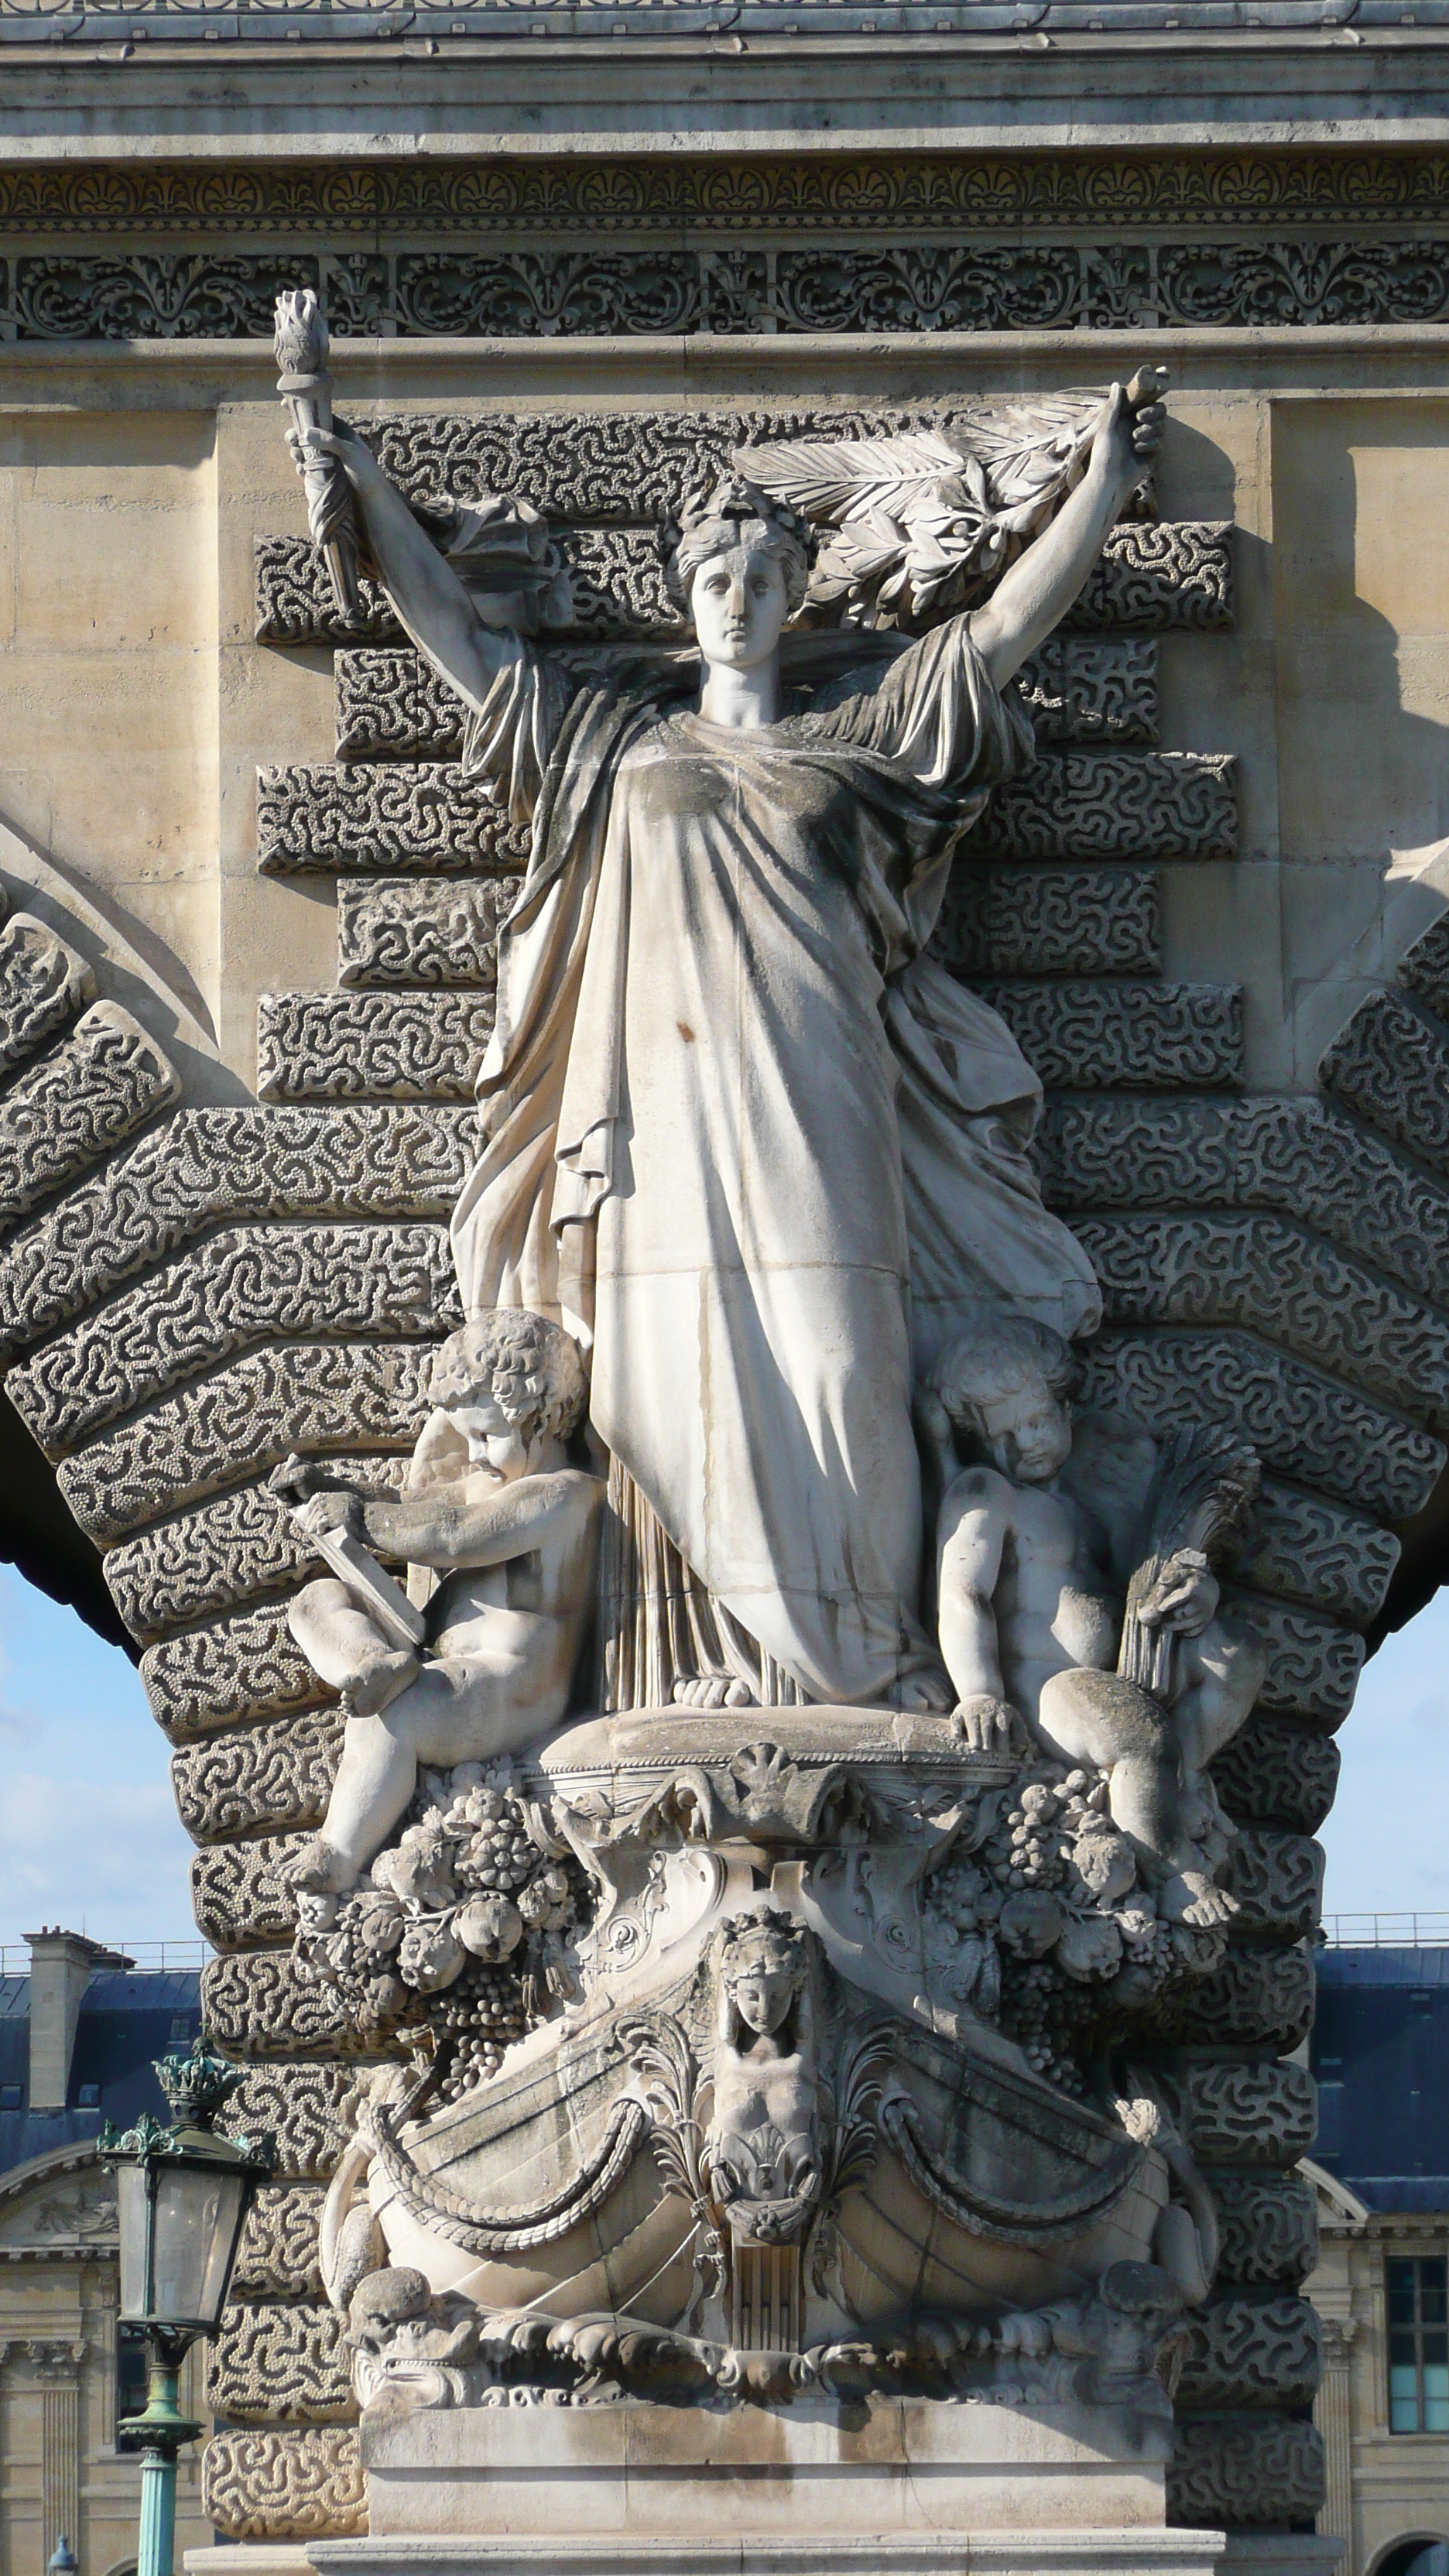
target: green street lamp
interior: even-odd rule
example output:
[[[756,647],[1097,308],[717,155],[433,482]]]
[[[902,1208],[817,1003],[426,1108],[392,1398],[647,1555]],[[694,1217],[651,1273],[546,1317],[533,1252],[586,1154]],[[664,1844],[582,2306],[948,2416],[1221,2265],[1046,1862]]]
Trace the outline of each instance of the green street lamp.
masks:
[[[173,2117],[168,2128],[146,2115],[123,2135],[106,2122],[98,2139],[99,2154],[116,2169],[120,2248],[120,2318],[144,2329],[148,2352],[148,2401],[144,2414],[124,2420],[117,2428],[118,2446],[141,2452],[142,2480],[137,2576],[173,2576],[176,2468],[179,2449],[199,2437],[204,2426],[181,2415],[178,2403],[179,2369],[192,2342],[217,2332],[245,2219],[258,2187],[275,2168],[273,2139],[216,2135],[213,2123],[244,2076],[214,2054],[203,2031],[187,2055],[175,2051],[154,2066]]]

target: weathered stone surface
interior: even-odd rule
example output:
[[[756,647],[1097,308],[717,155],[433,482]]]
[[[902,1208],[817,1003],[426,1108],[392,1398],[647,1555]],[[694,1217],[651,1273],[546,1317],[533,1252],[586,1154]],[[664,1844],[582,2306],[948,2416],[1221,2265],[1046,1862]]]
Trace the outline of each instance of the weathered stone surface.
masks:
[[[247,1713],[280,1714],[312,1708],[332,1697],[287,1632],[284,1609],[278,1606],[219,1621],[177,1635],[148,1650],[141,1660],[141,1672],[155,1718],[174,1743],[232,1724]]]
[[[367,2524],[366,2480],[360,2461],[356,2430],[347,2425],[322,2430],[229,2431],[212,2436],[203,2458],[203,2511],[220,2534],[233,2541],[286,2541],[365,2535]]]
[[[1178,2425],[1167,2480],[1169,2521],[1179,2526],[1214,2528],[1241,2526],[1280,2528],[1311,2522],[1322,2505],[1325,2489],[1322,2440],[1309,2422],[1264,2414],[1261,2418],[1227,2415],[1190,2418]]]
[[[1221,2285],[1264,2286],[1283,2284],[1297,2286],[1314,2268],[1318,2258],[1319,2234],[1316,2196],[1312,2185],[1302,2176],[1291,2172],[1269,2178],[1248,2173],[1220,2172],[1212,2177],[1221,2233],[1218,2280]]]
[[[263,1099],[466,1099],[472,1096],[494,1019],[491,995],[443,992],[400,993],[266,994],[258,1004],[258,1090]]]
[[[1325,1855],[1320,1844],[1305,1835],[1256,1826],[1244,1831],[1232,1857],[1229,1883],[1241,1910],[1234,1923],[1235,1935],[1266,1933],[1281,1939],[1288,1934],[1314,1932],[1321,1915]]]
[[[1084,743],[1154,745],[1157,739],[1157,645],[1146,639],[1098,641],[1060,632],[1048,639],[1022,667],[1015,684],[1030,716],[1039,744]]]
[[[526,863],[529,843],[526,831],[509,823],[506,809],[494,802],[486,779],[466,779],[454,765],[370,765],[264,768],[258,772],[257,809],[258,864],[264,873],[283,874],[311,870],[378,873],[472,871],[517,875]]]
[[[1395,971],[1395,980],[1399,986],[1417,998],[1441,1021],[1449,1021],[1449,916],[1442,915],[1404,952]]]
[[[236,2131],[270,2133],[276,2141],[279,2173],[299,2180],[329,2181],[351,2134],[371,2072],[354,2066],[263,2063],[247,2065],[243,2082],[228,2107]]]
[[[160,1047],[131,1015],[109,1000],[87,1009],[61,1043],[17,1079],[6,1091],[0,1137],[0,1224],[16,1222],[83,1172],[146,1120],[179,1096],[179,1079]]]
[[[1334,1740],[1257,1712],[1211,1765],[1212,1778],[1230,1816],[1240,1823],[1266,1824],[1298,1832],[1313,1833],[1330,1812],[1342,1758]]]
[[[365,1107],[234,1107],[182,1110],[67,1194],[64,1204],[18,1232],[0,1253],[0,1336],[13,1348],[40,1338],[94,1305],[145,1268],[221,1224],[286,1216],[449,1218],[476,1147],[474,1115],[461,1107],[377,1105]]]
[[[1404,1161],[1384,1140],[1353,1124],[1332,1101],[1302,1097],[1111,1098],[1060,1099],[1049,1103],[1036,1147],[1048,1200],[1064,1212],[1121,1207],[1253,1207],[1299,1219],[1432,1303],[1441,1300],[1449,1250],[1449,1192]]]
[[[20,1065],[95,997],[94,976],[88,964],[37,917],[17,911],[0,928],[0,1079]]]
[[[979,985],[983,998],[1001,1013],[1047,1089],[1111,1089],[1232,1086],[1242,1078],[1242,997],[1236,986],[1122,981],[992,982]]]
[[[1325,1053],[1318,1070],[1319,1083],[1373,1127],[1442,1174],[1449,1175],[1449,1034],[1400,992],[1383,991],[1363,1001]]]
[[[1158,881],[1154,870],[1131,867],[1068,870],[1001,863],[990,866],[960,865],[953,869],[931,951],[961,975],[1084,976],[1156,973],[1161,962]]]
[[[255,1950],[290,1939],[296,1927],[296,1899],[286,1872],[305,1844],[306,1836],[297,1832],[241,1843],[218,1844],[195,1855],[190,1874],[193,1912],[200,1931],[219,1953]]]
[[[231,2285],[232,2298],[239,2303],[305,2299],[319,2302],[324,2298],[318,2260],[318,2231],[324,2194],[319,2187],[290,2183],[265,2186],[254,2201],[246,2222]]]
[[[1222,858],[1236,855],[1237,815],[1232,754],[1094,751],[1042,754],[1021,777],[996,790],[984,817],[965,838],[962,851],[998,850],[1026,859],[1154,859],[1168,856]]]
[[[344,987],[491,987],[496,981],[497,926],[516,896],[521,880],[512,877],[477,881],[381,880],[342,882],[338,889],[338,983]]]
[[[106,1423],[249,1348],[282,1335],[433,1337],[463,1320],[444,1226],[400,1222],[391,1224],[255,1226],[227,1229],[70,1327],[7,1377],[7,1391],[39,1446],[58,1458]]]
[[[215,2413],[234,2420],[325,2424],[356,2417],[344,2344],[345,2319],[327,2306],[272,2303],[229,2306],[224,2312],[219,2337],[208,2349],[206,2400]]]
[[[1178,2409],[1309,2406],[1321,2377],[1321,2339],[1316,2313],[1306,2300],[1289,2295],[1256,2298],[1228,2293],[1189,2313],[1189,2339],[1176,2399]]]
[[[103,1545],[233,1483],[257,1478],[293,1451],[351,1456],[355,1448],[411,1448],[427,1410],[425,1388],[433,1352],[427,1344],[298,1344],[248,1354],[204,1381],[163,1399],[135,1423],[100,1437],[62,1463],[57,1479],[70,1507],[91,1536]]]
[[[226,1731],[184,1746],[172,1756],[171,1779],[181,1820],[195,1841],[206,1842],[272,1829],[315,1826],[322,1821],[341,1748],[342,1717],[327,1710]]]
[[[1182,2114],[1193,2152],[1205,2165],[1286,2166],[1311,2153],[1317,2122],[1317,2088],[1307,2068],[1301,2065],[1204,2059],[1184,2066],[1178,2079]]]
[[[1266,1465],[1282,1474],[1325,1487],[1331,1496],[1394,1519],[1406,1518],[1426,1501],[1444,1462],[1444,1445],[1317,1372],[1242,1333],[1200,1333],[1161,1329],[1144,1335],[1107,1328],[1089,1345],[1084,1359],[1081,1400],[1162,1428],[1205,1419],[1230,1423],[1257,1447]]]
[[[1244,1597],[1243,1607],[1248,1608],[1268,1659],[1261,1699],[1262,1706],[1290,1712],[1331,1729],[1341,1724],[1351,1708],[1365,1653],[1363,1639],[1354,1631],[1300,1609]]]
[[[1230,628],[1233,622],[1232,525],[1224,522],[1163,522],[1122,523],[1109,532],[1099,560],[1067,621],[1069,629],[1104,627],[1150,630],[1187,629],[1210,633]]]
[[[301,1982],[289,1951],[264,1951],[217,1958],[206,1965],[202,1977],[202,2010],[208,2028],[228,2055],[240,2059],[251,2057],[361,2057],[380,2053],[360,2036],[336,1995],[324,1987]]]
[[[1116,1323],[1243,1324],[1440,1430],[1449,1422],[1449,1322],[1295,1224],[1266,1215],[1078,1216],[1073,1225],[1102,1283],[1106,1312]]]
[[[148,1645],[178,1627],[283,1588],[304,1571],[321,1571],[323,1563],[312,1541],[296,1533],[287,1499],[262,1484],[244,1487],[113,1548],[104,1560],[107,1584],[132,1634]],[[346,1480],[376,1487],[398,1484],[401,1472],[396,1458],[372,1458],[347,1454]]]
[[[1313,1970],[1307,1947],[1254,1947],[1231,1944],[1221,1965],[1189,1990],[1173,2019],[1173,2034],[1189,2044],[1223,2047],[1261,2047],[1284,2053],[1296,2047],[1311,2027],[1313,2008]]]
[[[1378,1614],[1401,1551],[1398,1539],[1379,1525],[1321,1497],[1267,1478],[1261,1488],[1250,1531],[1232,1566],[1236,1577],[1256,1590],[1295,1598],[1364,1626]]]

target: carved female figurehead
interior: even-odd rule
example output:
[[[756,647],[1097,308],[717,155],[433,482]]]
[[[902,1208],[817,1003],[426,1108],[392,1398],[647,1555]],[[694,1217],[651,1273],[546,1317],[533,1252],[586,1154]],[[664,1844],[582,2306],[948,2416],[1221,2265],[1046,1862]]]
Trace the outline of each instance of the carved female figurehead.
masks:
[[[725,1926],[717,1967],[720,2038],[739,2054],[778,2057],[797,2052],[803,2035],[801,2026],[807,2016],[797,2008],[807,1996],[809,1973],[808,1934],[803,1926],[774,1909],[735,1919]],[[760,2049],[760,2040],[772,2044]]]
[[[719,2036],[713,2070],[713,2115],[704,2150],[716,2200],[771,2205],[777,2230],[788,2233],[819,2195],[822,2165],[811,2006],[811,1936],[805,1927],[775,1909],[729,1920],[714,1952]]]

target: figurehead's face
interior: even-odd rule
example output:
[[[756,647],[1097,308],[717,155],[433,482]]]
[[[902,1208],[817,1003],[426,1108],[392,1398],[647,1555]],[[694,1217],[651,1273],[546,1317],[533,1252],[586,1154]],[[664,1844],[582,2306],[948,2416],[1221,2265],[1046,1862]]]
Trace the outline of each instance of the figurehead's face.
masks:
[[[736,1971],[730,1982],[730,1993],[740,2019],[757,2034],[769,2035],[778,2031],[787,2019],[796,1990],[796,1976],[792,1966],[759,1959]]]
[[[496,1398],[480,1389],[472,1390],[466,1400],[450,1404],[445,1408],[451,1421],[467,1443],[470,1467],[492,1475],[500,1485],[514,1482],[529,1471],[536,1442],[525,1437],[525,1429],[510,1419]]]
[[[1065,1464],[1071,1448],[1071,1426],[1067,1411],[1041,1375],[1031,1374],[1009,1392],[977,1400],[976,1409],[984,1444],[995,1467],[1012,1482],[1033,1483],[1049,1481]]]
[[[744,671],[768,662],[774,656],[790,608],[786,576],[778,556],[760,545],[743,543],[706,559],[695,572],[690,589],[691,614],[705,663]]]

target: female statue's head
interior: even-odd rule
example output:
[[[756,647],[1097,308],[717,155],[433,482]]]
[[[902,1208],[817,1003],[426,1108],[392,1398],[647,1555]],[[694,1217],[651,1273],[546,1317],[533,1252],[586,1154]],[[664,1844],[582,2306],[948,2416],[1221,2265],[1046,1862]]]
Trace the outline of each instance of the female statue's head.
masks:
[[[666,582],[672,596],[690,616],[706,662],[739,669],[750,669],[773,657],[784,623],[803,604],[810,571],[808,527],[798,514],[737,475],[687,504],[679,523],[664,533]]]

